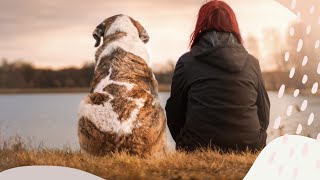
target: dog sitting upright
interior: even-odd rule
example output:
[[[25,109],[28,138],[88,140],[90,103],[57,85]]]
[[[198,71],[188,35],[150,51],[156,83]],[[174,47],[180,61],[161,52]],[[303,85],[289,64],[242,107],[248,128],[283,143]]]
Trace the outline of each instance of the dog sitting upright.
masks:
[[[124,151],[134,155],[145,156],[164,153],[166,144],[166,118],[163,110],[160,105],[158,97],[158,84],[151,70],[147,65],[148,59],[148,54],[145,45],[149,40],[149,36],[141,24],[130,17],[125,15],[116,15],[105,20],[93,31],[93,36],[96,40],[96,47],[100,46],[100,38],[103,37],[103,43],[96,52],[95,56],[96,62],[94,76],[91,85],[91,93],[81,102],[80,106],[78,128],[78,135],[81,149],[90,154],[97,155],[103,155],[111,152]]]

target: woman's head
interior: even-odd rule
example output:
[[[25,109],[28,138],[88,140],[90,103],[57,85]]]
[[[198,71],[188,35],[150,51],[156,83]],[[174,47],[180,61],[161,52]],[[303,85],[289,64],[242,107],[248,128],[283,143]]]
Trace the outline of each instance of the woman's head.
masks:
[[[240,43],[242,43],[242,39],[236,17],[231,7],[224,2],[219,0],[212,0],[202,6],[199,11],[195,29],[191,36],[190,47],[192,48],[198,40],[203,33],[214,30],[221,32],[230,32],[234,34],[234,35]]]

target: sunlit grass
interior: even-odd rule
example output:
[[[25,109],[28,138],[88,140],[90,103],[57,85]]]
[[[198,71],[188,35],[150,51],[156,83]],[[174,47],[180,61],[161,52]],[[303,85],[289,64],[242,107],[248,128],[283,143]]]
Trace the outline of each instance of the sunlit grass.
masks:
[[[162,157],[155,157],[141,158],[129,155],[126,152],[116,153],[101,157],[95,157],[76,151],[67,148],[63,149],[46,149],[41,147],[33,148],[28,148],[18,137],[16,139],[8,143],[7,142],[2,145],[0,151],[0,172],[9,169],[22,166],[39,165],[48,165],[69,167],[79,169],[93,174],[106,179],[242,179],[249,170],[258,154],[248,152],[244,153],[232,153],[224,154],[218,151],[208,150],[200,150],[191,153],[183,152],[177,152],[166,155]]]

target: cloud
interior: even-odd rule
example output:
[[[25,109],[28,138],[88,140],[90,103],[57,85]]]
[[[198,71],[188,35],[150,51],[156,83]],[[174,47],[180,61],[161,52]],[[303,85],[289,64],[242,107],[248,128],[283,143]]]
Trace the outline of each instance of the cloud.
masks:
[[[10,59],[14,59],[21,58],[30,60],[39,66],[51,66],[56,67],[66,65],[80,65],[86,60],[92,60],[95,49],[91,34],[94,28],[105,18],[119,13],[128,14],[142,23],[150,34],[151,39],[148,45],[151,52],[151,56],[152,60],[162,62],[167,59],[176,59],[187,50],[189,37],[192,31],[196,20],[198,9],[207,0],[123,0],[119,1],[109,0],[94,0],[90,1],[80,0],[56,0],[52,1],[48,0],[1,0],[0,14],[0,57],[6,57]],[[264,25],[260,22],[270,22],[265,20],[265,15],[270,16],[270,10],[265,10],[248,8],[247,4],[252,4],[262,8],[271,0],[259,0],[259,4],[256,0],[226,0],[236,12],[240,25],[246,34],[251,31],[257,26],[261,29]],[[257,20],[253,14],[261,13],[263,18]],[[276,12],[274,16],[280,15]]]
[[[151,29],[150,34],[156,35],[151,30],[162,31],[162,33],[157,33],[158,37],[154,38],[155,42],[158,38],[163,39],[159,35],[166,36],[166,31],[170,30],[170,26],[173,22],[168,22],[167,19],[181,21],[178,19],[185,14],[177,8],[183,4],[184,9],[186,10],[201,1],[189,0],[182,0],[174,1],[164,0],[160,1],[138,0],[134,1],[130,0],[115,1],[109,0],[94,0],[89,2],[82,0],[72,0],[68,1],[60,0],[51,1],[37,0],[22,1],[18,0],[2,0],[0,8],[1,15],[0,20],[1,27],[0,30],[0,57],[33,59],[36,64],[41,65],[47,64],[49,65],[66,64],[71,65],[77,61],[82,61],[90,58],[94,49],[91,46],[91,33],[94,27],[104,19],[115,14],[123,13],[128,14],[136,18],[149,29]],[[78,49],[81,49],[82,55],[80,55]],[[52,53],[61,54],[59,59],[57,54]],[[169,25],[165,26],[166,22]]]

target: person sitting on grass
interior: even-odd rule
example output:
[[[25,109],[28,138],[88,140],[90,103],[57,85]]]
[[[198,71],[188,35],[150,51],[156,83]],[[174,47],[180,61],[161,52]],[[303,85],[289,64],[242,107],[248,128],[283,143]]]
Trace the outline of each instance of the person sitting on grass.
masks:
[[[167,120],[169,129],[175,141],[178,149],[189,151],[209,147],[226,151],[233,150],[231,151],[260,150],[266,146],[267,130],[269,124],[270,104],[268,95],[265,88],[258,60],[246,51],[243,44],[236,17],[233,11],[224,1],[214,0],[205,4],[200,8],[195,29],[191,36],[190,51],[181,56],[176,65],[172,81],[171,90],[171,94],[166,105]]]

